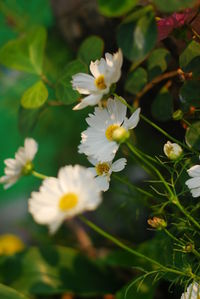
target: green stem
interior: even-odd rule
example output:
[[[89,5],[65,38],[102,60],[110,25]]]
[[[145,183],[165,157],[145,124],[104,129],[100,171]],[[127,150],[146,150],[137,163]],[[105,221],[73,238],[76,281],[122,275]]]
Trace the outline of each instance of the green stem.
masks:
[[[194,276],[194,274],[192,273],[188,274],[175,269],[169,268],[164,266],[155,260],[154,260],[126,245],[116,238],[103,230],[92,222],[87,219],[83,216],[80,216],[80,219],[87,225],[96,232],[104,237],[124,250],[136,256],[149,262],[157,266],[163,270],[164,271],[169,272],[180,275],[187,276]]]
[[[176,200],[174,202],[175,204],[179,209],[192,223],[199,229],[200,229],[200,224],[189,214],[181,204],[178,198],[176,196]]]
[[[172,239],[179,244],[184,245],[181,241],[174,236],[166,229],[164,229],[165,233]]]
[[[153,127],[165,136],[172,141],[173,141],[181,146],[186,149],[193,152],[197,153],[198,152],[190,148],[186,145],[175,138],[173,137],[164,130],[157,125],[142,114],[140,112],[140,117],[147,123]],[[113,95],[125,105],[128,107],[131,112],[134,112],[135,110],[135,108],[134,108],[126,102],[126,100],[114,93]]]
[[[127,144],[128,147],[133,153],[134,154],[148,165],[157,175],[163,183],[163,184],[168,192],[170,196],[170,200],[173,201],[174,195],[174,194],[168,184],[165,180],[164,178],[157,168],[142,156],[128,141]]]
[[[44,175],[33,170],[31,173],[32,175],[40,179],[42,179],[42,180],[47,178],[49,176]]]
[[[145,115],[140,114],[141,119],[142,119],[147,123],[149,124],[165,136],[172,141],[173,141],[178,144],[187,149],[188,151],[188,149],[191,150],[191,149],[186,146],[188,145],[186,145],[175,138],[173,137],[164,130],[157,125],[153,122],[144,116]]]
[[[122,183],[126,185],[131,189],[135,190],[149,197],[154,198],[154,196],[150,193],[132,184],[126,179],[122,177],[115,174],[111,175],[116,179]]]

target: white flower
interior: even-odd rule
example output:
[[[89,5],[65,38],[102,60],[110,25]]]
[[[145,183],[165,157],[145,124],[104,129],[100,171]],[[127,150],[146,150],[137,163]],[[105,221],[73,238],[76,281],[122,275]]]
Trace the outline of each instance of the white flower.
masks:
[[[200,165],[196,165],[187,170],[187,171],[190,177],[193,177],[185,182],[188,187],[189,188],[191,192],[193,197],[199,197],[200,195]]]
[[[186,292],[182,294],[181,299],[199,299],[200,297],[200,287],[198,283],[196,282],[192,282],[194,283],[191,283],[187,289],[187,291]]]
[[[106,191],[109,189],[110,177],[113,171],[114,172],[118,172],[123,170],[124,169],[127,162],[128,161],[124,158],[119,159],[114,162],[115,163],[110,162],[106,162],[100,163],[96,160],[89,157],[88,156],[88,160],[96,167],[93,167],[87,168],[94,174],[95,178],[95,179],[101,191]]]
[[[78,73],[72,77],[72,85],[73,89],[77,90],[80,94],[87,95],[79,104],[74,107],[74,110],[82,109],[88,106],[93,106],[97,104],[101,100],[104,95],[108,93],[112,84],[117,82],[121,75],[121,68],[123,59],[121,50],[119,48],[119,51],[112,55],[108,53],[105,54],[105,59],[103,58],[90,63],[90,69],[92,76],[84,73]]]
[[[58,178],[51,177],[44,180],[38,192],[32,192],[31,197],[29,200],[29,211],[37,223],[48,225],[51,233],[54,233],[65,219],[70,218],[87,210],[94,210],[101,202],[101,194],[97,184],[96,183],[93,174],[87,169],[81,166],[77,165],[75,166],[66,166],[61,168],[58,173]]]
[[[36,141],[34,139],[30,138],[26,138],[24,142],[24,147],[20,147],[16,153],[14,159],[11,158],[4,160],[4,162],[6,166],[4,170],[5,176],[0,177],[0,183],[5,184],[4,187],[6,189],[8,188],[17,182],[17,181],[21,176],[29,174],[33,168],[32,160],[33,160],[36,154],[38,149],[38,145]]]
[[[175,160],[179,158],[182,153],[182,148],[176,143],[171,143],[169,140],[164,146],[163,150],[164,150],[165,155],[171,160]]]
[[[79,153],[83,153],[90,157],[94,158],[100,162],[112,161],[119,147],[119,143],[113,140],[113,134],[116,129],[123,127],[127,131],[136,127],[139,120],[140,108],[138,108],[128,120],[126,116],[127,107],[117,99],[113,99],[109,98],[107,102],[107,107],[103,109],[96,107],[94,113],[95,114],[89,114],[89,116],[86,120],[89,126],[82,134],[82,138],[81,143],[79,146]]]

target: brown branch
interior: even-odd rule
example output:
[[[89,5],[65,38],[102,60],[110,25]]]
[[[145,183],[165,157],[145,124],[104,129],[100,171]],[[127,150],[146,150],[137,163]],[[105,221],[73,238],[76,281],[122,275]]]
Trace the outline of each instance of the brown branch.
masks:
[[[174,77],[178,75],[179,75],[180,70],[179,69],[177,70],[168,72],[160,75],[155,78],[150,82],[137,94],[134,103],[135,101],[138,105],[139,100],[143,97],[144,93],[145,94],[150,90],[157,84],[166,79]]]

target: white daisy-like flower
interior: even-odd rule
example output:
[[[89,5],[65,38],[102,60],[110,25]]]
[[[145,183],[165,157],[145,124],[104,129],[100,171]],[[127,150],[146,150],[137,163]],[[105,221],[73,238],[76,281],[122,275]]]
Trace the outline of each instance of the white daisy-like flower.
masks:
[[[94,113],[95,114],[89,114],[89,116],[86,120],[89,126],[86,130],[82,132],[82,138],[81,143],[79,146],[79,153],[82,153],[99,161],[99,162],[112,161],[119,147],[119,142],[114,141],[113,137],[119,128],[124,130],[124,135],[126,135],[129,129],[134,129],[137,125],[139,120],[140,108],[136,109],[136,110],[129,119],[126,117],[127,107],[117,99],[113,99],[109,98],[107,102],[107,107],[103,109],[96,107]]]
[[[194,283],[191,283],[188,287],[186,292],[182,294],[181,299],[199,299],[200,297],[200,285],[196,282],[192,282]]]
[[[32,192],[31,197],[29,200],[29,211],[37,223],[47,225],[49,226],[50,233],[54,233],[65,219],[74,217],[76,215],[88,210],[95,210],[102,200],[101,193],[92,173],[88,169],[78,165],[73,166],[66,166],[61,168],[58,173],[58,178],[50,177],[44,180],[38,192]]]
[[[176,143],[171,143],[169,140],[164,146],[163,150],[164,150],[165,155],[171,160],[175,160],[179,158],[183,151],[181,147],[181,146]]]
[[[87,168],[94,174],[95,178],[95,179],[101,191],[106,191],[109,189],[110,179],[112,172],[117,172],[121,171],[125,168],[127,161],[125,158],[122,158],[115,161],[114,163],[110,162],[105,162],[101,163],[96,160],[92,158],[88,157],[88,160],[96,167],[93,167]]]
[[[115,54],[105,53],[105,59],[103,58],[90,63],[90,71],[92,75],[87,74],[83,73],[78,73],[72,77],[72,85],[73,89],[78,91],[81,94],[86,95],[79,104],[74,107],[74,110],[79,110],[84,108],[88,106],[93,106],[97,104],[101,100],[104,95],[108,93],[112,84],[117,82],[121,75],[121,68],[123,60],[122,53],[120,49]]]
[[[36,154],[38,149],[38,145],[36,141],[34,139],[30,138],[26,138],[24,142],[24,147],[20,147],[16,153],[14,159],[11,158],[4,160],[4,162],[6,166],[4,170],[5,175],[0,178],[0,183],[4,184],[4,188],[6,189],[8,188],[17,182],[21,176],[29,174],[32,170],[33,166],[32,162]]]
[[[193,197],[199,197],[200,195],[200,165],[195,165],[188,169],[187,171],[191,179],[188,180],[184,183],[187,185],[191,192]]]

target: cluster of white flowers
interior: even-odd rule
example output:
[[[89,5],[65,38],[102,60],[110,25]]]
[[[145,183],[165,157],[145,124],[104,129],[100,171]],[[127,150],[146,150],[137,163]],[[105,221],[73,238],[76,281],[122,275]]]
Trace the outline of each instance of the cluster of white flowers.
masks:
[[[85,119],[89,126],[82,134],[81,144],[79,146],[79,153],[84,153],[94,167],[90,168],[95,177],[99,187],[102,191],[106,191],[109,187],[110,177],[112,172],[117,172],[123,170],[126,164],[126,159],[124,158],[118,160],[113,163],[114,158],[120,145],[120,141],[129,136],[129,130],[135,128],[137,125],[139,120],[140,108],[135,111],[129,119],[126,117],[127,111],[127,107],[118,99],[109,97],[104,108],[100,107],[96,107],[93,114],[89,114],[89,116]],[[87,95],[74,109],[81,109],[87,106],[93,106],[100,102],[105,97],[109,94],[111,86],[119,80],[121,74],[122,58],[121,49],[118,52],[112,55],[108,53],[104,54],[106,59],[102,58],[90,64],[90,70],[93,76],[81,73],[75,75],[72,79],[72,84],[73,88],[82,94]]]
[[[191,283],[188,287],[187,290],[187,291],[182,294],[181,299],[199,299],[200,297],[200,287],[198,283],[196,282]]]
[[[119,99],[108,97],[111,92],[112,85],[118,81],[121,75],[121,68],[123,59],[121,49],[113,55],[105,53],[105,58],[90,63],[90,67],[91,75],[80,73],[73,76],[72,81],[73,88],[82,94],[87,96],[73,109],[81,109],[88,106],[93,106],[97,104],[103,99],[107,100],[105,108],[95,107],[94,114],[90,114],[86,120],[89,126],[82,134],[82,139],[79,148],[79,152],[86,154],[88,159],[93,167],[86,168],[78,165],[74,166],[66,166],[60,169],[57,178],[51,177],[45,178],[38,192],[32,192],[29,202],[29,210],[36,222],[48,225],[51,233],[55,232],[65,219],[69,218],[88,210],[95,210],[102,200],[101,192],[109,189],[110,179],[112,172],[118,172],[124,169],[127,162],[125,158],[118,159],[114,163],[113,160],[121,142],[125,140],[129,137],[129,130],[136,127],[139,120],[140,108],[138,108],[128,120],[127,115],[127,107]],[[22,176],[28,174],[39,175],[34,170],[32,162],[37,151],[38,146],[35,140],[31,138],[25,138],[24,147],[20,147],[15,155],[15,159],[9,159],[5,160],[6,167],[4,176],[0,178],[0,182],[5,184],[5,188],[9,187],[17,181]]]

